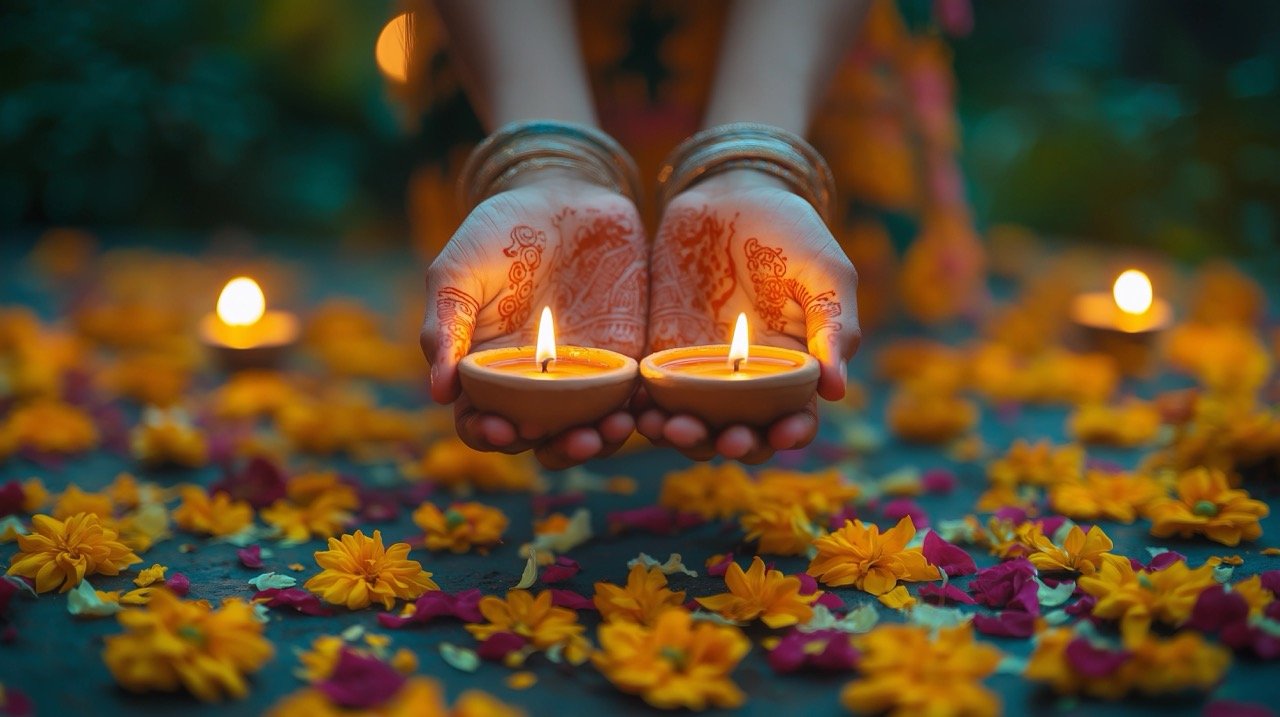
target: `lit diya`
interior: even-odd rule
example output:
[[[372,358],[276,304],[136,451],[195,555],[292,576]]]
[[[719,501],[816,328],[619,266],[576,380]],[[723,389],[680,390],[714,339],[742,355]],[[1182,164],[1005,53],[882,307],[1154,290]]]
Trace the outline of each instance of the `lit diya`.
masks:
[[[557,346],[550,307],[544,307],[540,318],[537,345],[491,349],[468,354],[460,362],[459,371],[462,390],[477,410],[503,417],[518,426],[539,426],[552,435],[576,426],[589,425],[623,407],[633,394],[637,379],[637,364],[633,358],[605,349],[574,346]]]
[[[222,367],[227,370],[275,367],[283,363],[299,334],[299,322],[293,314],[282,311],[267,311],[265,297],[261,288],[252,278],[242,276],[234,278],[227,283],[220,294],[214,312],[203,317],[199,325],[199,338],[214,354]]]
[[[1152,346],[1159,335],[1172,324],[1173,313],[1169,303],[1154,296],[1153,284],[1145,273],[1136,269],[1129,269],[1121,273],[1114,282],[1111,293],[1099,292],[1082,294],[1075,297],[1071,307],[1071,320],[1081,329],[1089,348],[1109,354],[1115,358],[1124,372],[1130,374],[1140,373],[1148,367]]]
[[[739,314],[730,344],[683,347],[656,352],[644,358],[640,365],[641,378],[647,393],[657,406],[672,414],[687,414],[698,418],[714,429],[736,424],[765,426],[782,417],[802,410],[815,395],[819,374],[819,364],[814,357],[805,352],[777,347],[749,344],[746,314]]]

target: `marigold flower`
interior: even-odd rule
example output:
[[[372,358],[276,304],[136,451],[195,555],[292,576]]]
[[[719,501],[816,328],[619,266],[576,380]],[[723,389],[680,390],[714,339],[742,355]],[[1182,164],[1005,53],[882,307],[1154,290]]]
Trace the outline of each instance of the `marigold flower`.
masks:
[[[123,687],[133,692],[172,691],[183,688],[203,701],[217,701],[226,696],[242,699],[249,691],[244,676],[261,668],[273,654],[272,644],[262,636],[263,626],[247,603],[234,598],[226,600],[216,611],[203,601],[183,601],[165,588],[154,589],[145,609],[132,609],[121,612],[117,617],[126,632],[106,637],[103,658],[116,681]]]
[[[316,562],[324,570],[304,583],[304,587],[331,604],[344,605],[353,610],[364,608],[374,601],[380,602],[388,610],[393,607],[397,598],[408,600],[417,598],[426,590],[438,590],[439,586],[431,579],[432,573],[424,571],[420,563],[407,559],[410,549],[408,543],[397,543],[384,548],[381,532],[376,530],[370,538],[359,531],[328,540],[328,550],[314,552]]]
[[[1109,619],[1119,619],[1125,644],[1138,643],[1147,636],[1152,620],[1177,627],[1187,620],[1201,591],[1216,584],[1211,563],[1192,570],[1182,559],[1160,570],[1135,570],[1127,557],[1104,553],[1097,571],[1078,580],[1080,589],[1097,599],[1092,611],[1093,616]]]
[[[1077,694],[1117,701],[1132,692],[1151,696],[1183,694],[1189,689],[1207,691],[1218,683],[1230,662],[1230,653],[1224,648],[1208,643],[1199,633],[1183,631],[1165,641],[1150,634],[1144,639],[1121,650],[1095,646],[1069,629],[1060,628],[1044,631],[1038,636],[1036,648],[1028,661],[1024,676],[1029,680],[1046,684],[1059,694]]]
[[[455,553],[464,553],[475,547],[486,553],[488,548],[501,541],[502,535],[508,525],[508,519],[501,509],[476,502],[453,503],[445,512],[430,502],[424,502],[412,515],[413,522],[425,532],[424,543],[426,548],[434,551],[449,550]]]
[[[1156,537],[1189,537],[1202,534],[1214,541],[1229,546],[1238,545],[1241,540],[1255,540],[1263,534],[1259,520],[1269,514],[1269,508],[1265,502],[1251,499],[1247,491],[1229,488],[1225,474],[1221,471],[1202,468],[1198,468],[1180,474],[1177,486],[1177,497],[1157,500],[1148,507],[1148,514],[1152,522],[1151,534]]]
[[[98,444],[99,432],[91,417],[82,409],[55,399],[39,399],[20,405],[11,411],[6,421],[0,425],[0,434],[5,434],[15,447],[46,453],[73,454],[90,450]]]
[[[112,522],[114,514],[114,505],[111,497],[103,493],[82,491],[76,484],[72,483],[58,496],[51,511],[52,516],[59,519],[65,519],[80,513],[92,513],[108,524]]]
[[[817,552],[806,571],[829,586],[853,585],[873,595],[881,595],[893,589],[899,580],[906,581],[934,580],[940,577],[938,570],[929,564],[919,549],[905,547],[915,535],[915,528],[909,516],[905,516],[894,527],[881,534],[878,525],[868,525],[859,520],[846,520],[843,527],[813,542]]]
[[[857,485],[846,481],[839,470],[833,469],[815,472],[795,471],[771,468],[762,470],[758,475],[753,504],[787,505],[799,503],[810,520],[817,520],[837,514],[861,493]]]
[[[290,479],[286,485],[286,498],[278,500],[262,511],[262,517],[265,522],[278,528],[285,539],[300,542],[313,538],[329,538],[341,532],[355,517],[354,511],[360,507],[359,496],[353,487],[341,481],[335,472],[300,474]]]
[[[178,409],[163,410],[149,408],[144,412],[141,423],[131,433],[131,449],[135,458],[147,465],[160,465],[169,464],[194,468],[202,466],[208,461],[208,448],[203,434],[191,422],[184,412]]]
[[[389,717],[523,717],[524,712],[480,691],[468,690],[459,695],[451,711],[445,704],[443,687],[434,679],[422,676],[409,678],[382,703],[362,710],[359,714]],[[322,689],[308,687],[285,696],[267,712],[268,717],[349,717],[357,712],[333,701]]]
[[[1050,538],[1044,535],[1039,525],[1034,523],[1027,523],[1018,528],[1019,539],[1025,546],[1033,551],[1027,556],[1035,567],[1042,572],[1075,572],[1085,575],[1092,575],[1101,564],[1103,554],[1111,550],[1114,542],[1097,526],[1092,526],[1087,534],[1077,525],[1072,526],[1060,547],[1054,544]]]
[[[596,582],[593,601],[603,620],[632,622],[648,626],[654,625],[659,615],[667,610],[681,608],[685,599],[685,591],[676,592],[669,589],[666,575],[657,568],[647,568],[638,562],[630,568],[625,588],[606,582]]]
[[[749,570],[744,572],[735,561],[729,565],[724,578],[729,592],[696,599],[699,604],[731,620],[744,621],[759,619],[772,629],[806,623],[813,615],[812,604],[821,594],[820,590],[807,595],[800,595],[801,583],[798,578],[786,576],[779,570],[767,570],[764,561],[756,555]]]
[[[987,468],[988,479],[995,486],[1009,486],[1026,485],[1049,486],[1059,483],[1077,481],[1083,474],[1085,457],[1083,449],[1075,444],[1056,447],[1047,441],[1040,441],[1033,444],[1023,439],[1016,439],[1003,457],[991,462]]]
[[[266,371],[243,371],[232,375],[212,395],[213,412],[216,416],[226,419],[244,419],[271,415],[284,406],[295,400],[299,393],[282,374]]]
[[[1149,443],[1156,435],[1161,425],[1161,415],[1155,404],[1135,399],[1131,399],[1117,406],[1095,403],[1081,406],[1069,417],[1067,431],[1074,439],[1087,443],[1132,447]]]
[[[455,436],[439,440],[429,446],[420,462],[407,470],[409,477],[431,481],[456,492],[464,492],[470,488],[484,492],[521,491],[529,490],[537,485],[538,476],[533,461],[525,454],[513,455],[491,452],[482,452],[469,448]]]
[[[507,592],[505,599],[494,596],[484,596],[477,606],[487,622],[482,624],[468,624],[464,628],[482,642],[499,633],[510,633],[518,636],[537,649],[544,650],[561,645],[567,660],[577,665],[586,659],[590,647],[582,636],[585,628],[577,622],[577,614],[571,609],[553,606],[553,593],[549,590],[539,593],[536,597],[526,590],[514,589]]]
[[[802,555],[809,549],[817,530],[799,503],[778,504],[759,501],[740,517],[740,525],[747,541],[757,541],[758,552],[779,555]]]
[[[854,640],[860,654],[858,668],[863,675],[843,689],[840,702],[848,709],[863,714],[889,713],[896,715],[918,714],[979,716],[1000,714],[1000,701],[996,694],[982,686],[981,681],[995,671],[1002,658],[1000,651],[989,644],[975,641],[972,628],[967,625],[941,629],[931,638],[929,631],[917,626],[886,624]]]
[[[81,512],[62,521],[47,515],[33,516],[31,534],[17,536],[19,552],[12,556],[7,574],[34,578],[36,591],[41,593],[60,588],[60,592],[66,592],[79,585],[86,576],[95,574],[116,575],[123,569],[142,560],[119,540],[116,531],[102,524],[97,515]]]
[[[970,401],[950,393],[932,391],[927,387],[908,385],[894,394],[887,408],[886,419],[890,429],[897,437],[907,441],[931,444],[943,443],[960,436],[973,428],[979,417],[978,408]]]
[[[751,499],[753,485],[745,470],[737,463],[697,463],[686,469],[669,472],[664,476],[658,502],[662,506],[674,511],[695,513],[707,520],[730,518],[742,511]]]
[[[1056,484],[1050,489],[1049,498],[1051,509],[1075,520],[1090,520],[1105,518],[1128,524],[1133,522],[1141,510],[1154,500],[1164,496],[1163,488],[1149,475],[1138,473],[1122,473],[1116,474],[1090,470],[1082,482]]]
[[[253,523],[253,509],[246,501],[234,500],[228,495],[220,491],[211,496],[202,487],[187,485],[180,488],[181,504],[172,511],[173,520],[179,528],[192,533],[216,536],[224,536],[233,535],[242,531]]]
[[[710,706],[729,708],[740,706],[746,697],[729,676],[750,649],[750,642],[737,628],[704,622],[694,622],[685,610],[666,610],[651,628],[630,622],[620,621],[602,624],[599,629],[600,650],[593,655],[593,662],[603,675],[621,691],[638,695],[649,705],[663,709],[687,708],[699,711]]]

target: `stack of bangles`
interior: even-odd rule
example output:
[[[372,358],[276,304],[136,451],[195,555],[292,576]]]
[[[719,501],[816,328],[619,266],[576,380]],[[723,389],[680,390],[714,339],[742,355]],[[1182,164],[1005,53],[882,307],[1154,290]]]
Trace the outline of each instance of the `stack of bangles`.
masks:
[[[531,120],[504,125],[478,145],[467,160],[460,179],[459,194],[468,211],[487,198],[511,188],[514,180],[526,169],[563,168],[638,202],[640,191],[638,172],[633,160],[612,137],[597,129],[573,123],[544,120]],[[663,209],[672,198],[705,178],[734,169],[753,169],[777,178],[812,205],[824,221],[828,221],[834,194],[834,178],[825,160],[810,144],[795,134],[769,125],[742,122],[719,125],[700,131],[679,145],[667,158],[659,173],[659,210]]]

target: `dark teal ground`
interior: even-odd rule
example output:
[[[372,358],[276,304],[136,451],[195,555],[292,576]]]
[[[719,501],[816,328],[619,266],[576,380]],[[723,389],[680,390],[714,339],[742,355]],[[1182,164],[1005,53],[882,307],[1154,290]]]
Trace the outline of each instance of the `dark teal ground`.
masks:
[[[321,634],[334,634],[354,624],[393,635],[395,645],[415,649],[421,660],[420,672],[442,679],[452,696],[467,688],[483,688],[538,715],[596,715],[649,711],[640,700],[618,693],[589,666],[565,670],[535,657],[530,663],[540,680],[531,690],[516,692],[503,686],[508,669],[486,663],[474,675],[453,670],[439,656],[438,643],[475,644],[458,623],[447,620],[399,631],[381,631],[371,610],[319,618],[274,611],[265,634],[277,647],[276,657],[252,680],[252,693],[243,701],[209,706],[183,696],[129,694],[116,687],[100,658],[103,636],[120,631],[114,619],[80,620],[67,615],[65,597],[47,595],[37,600],[16,596],[8,614],[19,630],[16,642],[0,645],[0,682],[30,694],[42,714],[164,715],[256,714],[302,684],[291,674],[298,664],[293,652]],[[609,537],[604,521],[608,511],[653,504],[663,473],[689,464],[673,452],[650,450],[588,465],[594,473],[634,475],[641,488],[633,497],[593,494],[588,496],[598,538],[572,552],[584,571],[563,586],[589,596],[595,580],[623,581],[626,561],[643,551],[661,559],[671,552],[682,552],[688,565],[701,572],[706,556],[732,550],[745,555],[738,530],[708,525],[669,538],[644,535]],[[311,554],[320,543],[276,550],[261,571],[241,567],[231,545],[206,543],[180,535],[145,554],[143,567],[157,561],[190,576],[192,598],[250,597],[246,580],[268,569],[292,575],[285,566],[296,561],[309,566],[300,579],[313,574]],[[516,548],[531,537],[529,495],[483,496],[513,518],[506,542],[487,556],[415,553],[446,591],[477,588],[499,594],[517,581],[522,565]],[[777,676],[766,665],[758,644],[734,675],[750,698],[741,715],[841,714],[837,694],[849,677]],[[399,255],[360,260],[319,253],[302,243],[280,248],[292,258],[304,257],[309,293],[315,298],[338,294],[359,296],[376,306],[389,305],[388,287],[417,272],[416,264]],[[1110,705],[1058,700],[1016,676],[998,675],[988,681],[1001,694],[1007,714],[1094,715],[1123,714],[1175,715],[1200,713],[1206,701],[1193,697]],[[967,514],[985,483],[980,465],[955,465],[939,451],[889,442],[860,466],[872,475],[882,475],[906,466],[954,468],[961,488],[949,497],[925,497],[920,501],[934,522]],[[123,469],[162,483],[215,480],[215,470],[148,474],[123,457],[100,453],[69,461],[60,470],[47,470],[14,459],[0,465],[0,481],[40,476],[54,492],[72,481],[87,489],[101,488]],[[1146,535],[1147,523],[1124,526],[1102,523],[1121,553],[1146,558],[1145,546],[1160,545],[1186,553],[1194,565],[1213,554],[1240,554],[1246,558],[1236,577],[1280,567],[1280,558],[1258,555],[1262,546],[1280,544],[1280,521],[1274,513],[1265,522],[1261,544],[1232,549],[1205,542],[1155,540]],[[984,412],[981,435],[990,446],[1003,450],[1015,437],[1063,439],[1064,409],[1027,408],[1011,419]],[[19,260],[29,241],[0,236],[0,304],[18,302],[49,308],[50,296]],[[1212,698],[1266,703],[1276,695],[1277,666],[1238,657]],[[724,590],[719,578],[672,576],[671,585],[696,597]],[[377,525],[389,539],[404,539],[416,533],[406,510],[396,523]],[[851,372],[864,378],[877,347],[887,336],[870,336]],[[863,378],[871,396],[870,420],[879,424],[886,395],[885,388]],[[98,577],[91,581],[100,590],[131,588],[131,577]],[[1089,455],[1132,465],[1138,452],[1092,450]],[[1008,654],[1026,656],[1031,646],[1028,640],[996,640]],[[853,589],[835,589],[850,607],[872,601],[870,597]],[[804,560],[783,558],[776,561],[787,572],[804,569]],[[837,434],[829,413],[822,433],[824,442],[835,441]],[[410,406],[425,400],[414,391],[393,397]],[[1255,485],[1255,495],[1277,505],[1275,482],[1270,493]],[[370,474],[370,469],[338,462],[337,466],[358,476]],[[798,460],[806,468],[822,466],[812,451]],[[201,547],[192,554],[180,554],[177,546],[188,541]],[[0,559],[6,564],[16,547],[0,545]],[[1130,388],[1146,396],[1158,386],[1144,383]],[[582,612],[580,618],[594,629],[594,613]],[[990,557],[978,555],[979,565],[991,564]]]

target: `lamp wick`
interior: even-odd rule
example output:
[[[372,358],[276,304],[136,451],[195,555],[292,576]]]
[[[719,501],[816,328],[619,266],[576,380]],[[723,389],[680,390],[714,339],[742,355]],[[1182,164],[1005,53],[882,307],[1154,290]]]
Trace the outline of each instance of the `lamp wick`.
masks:
[[[548,367],[549,363],[554,359],[551,358],[546,358],[541,361],[541,373],[548,373]]]
[[[740,358],[734,358],[733,361],[733,370],[735,373],[739,371],[741,362],[744,359]]]

